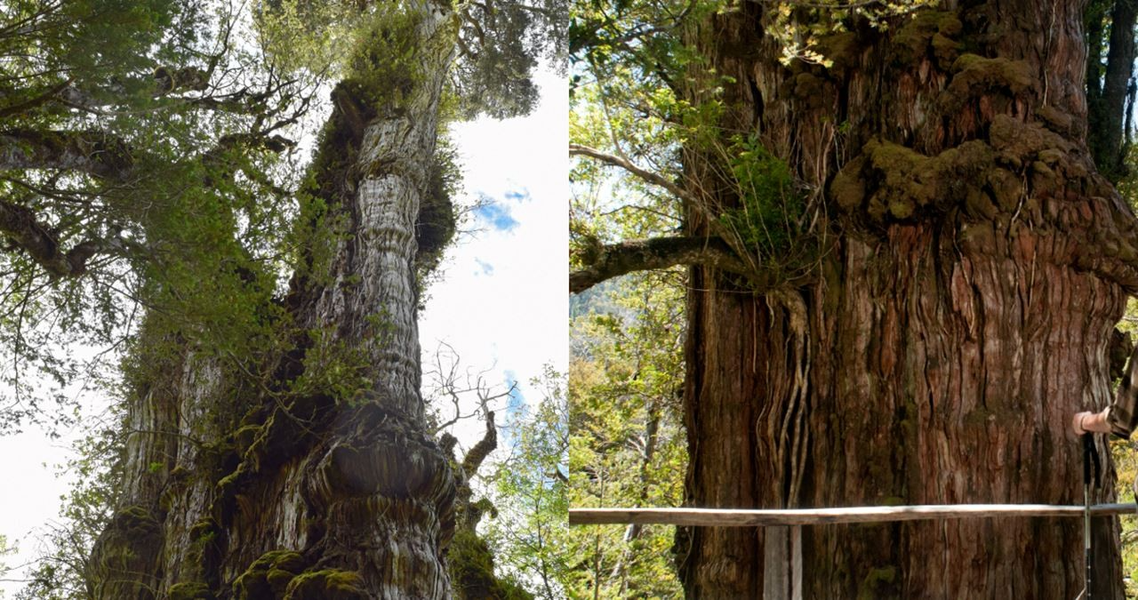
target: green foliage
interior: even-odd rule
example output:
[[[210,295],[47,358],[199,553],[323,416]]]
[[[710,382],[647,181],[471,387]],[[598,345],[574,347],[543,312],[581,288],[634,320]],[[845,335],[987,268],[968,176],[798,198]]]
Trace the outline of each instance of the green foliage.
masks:
[[[124,450],[124,440],[113,425],[122,416],[117,405],[109,416],[111,422],[92,428],[92,432],[75,444],[75,457],[69,460],[59,474],[71,477],[74,483],[63,499],[59,523],[50,526],[42,541],[49,550],[39,556],[30,573],[30,581],[16,596],[17,600],[70,600],[82,597],[86,582],[83,566],[87,563],[94,543],[111,522],[111,507],[116,505],[119,497],[121,476],[121,457]]]
[[[596,312],[580,306],[571,323],[570,422],[570,505],[582,507],[617,506],[640,507],[679,506],[682,501],[682,480],[687,458],[685,440],[680,422],[679,392],[682,383],[683,305],[682,274],[670,273],[666,275],[633,275],[618,279],[593,301],[593,306],[611,306],[606,312]],[[566,575],[566,588],[570,597],[585,597],[597,585],[602,597],[680,598],[682,593],[670,554],[675,528],[662,526],[572,528],[567,555],[573,557]]]
[[[0,12],[0,53],[11,76],[0,87],[6,126],[25,132],[25,152],[46,158],[69,148],[97,165],[88,169],[8,169],[0,180],[0,195],[32,211],[39,227],[49,233],[61,253],[89,244],[96,249],[79,277],[58,278],[13,244],[0,254],[0,277],[9,284],[0,289],[0,349],[5,367],[0,374],[17,399],[15,409],[0,415],[0,431],[34,421],[62,427],[77,414],[63,390],[80,376],[107,381],[123,348],[129,347],[145,305],[152,313],[181,316],[153,324],[223,357],[242,356],[254,362],[273,341],[267,338],[275,311],[264,300],[281,285],[282,230],[291,213],[286,188],[292,183],[285,152],[291,142],[279,135],[295,124],[307,108],[312,82],[278,80],[255,46],[233,43],[242,32],[237,17],[211,2],[93,0],[61,3],[14,2]],[[158,72],[195,74],[207,86],[163,87]],[[106,350],[85,361],[64,350],[79,344]],[[49,398],[61,404],[57,409],[43,406]]]
[[[350,403],[362,400],[361,393],[371,388],[371,368],[366,349],[337,337],[334,326],[306,331],[312,343],[304,355],[304,369],[299,377],[290,382],[287,397],[298,398],[326,395],[340,402]]]
[[[455,237],[459,218],[459,209],[454,200],[461,186],[461,176],[456,149],[445,135],[440,135],[429,177],[427,193],[422,200],[416,223],[416,274],[417,294],[421,309],[427,300],[426,289],[437,277],[436,270]]]
[[[567,543],[571,533],[564,519],[568,507],[565,454],[569,439],[565,375],[547,367],[544,374],[531,383],[543,392],[540,401],[528,410],[511,410],[505,424],[503,438],[510,446],[509,459],[498,464],[496,471],[489,479],[494,482],[494,503],[498,514],[485,524],[485,537],[493,551],[494,561],[500,571],[498,578],[525,588],[525,596],[521,590],[510,591],[506,598],[536,597],[545,600],[556,600],[565,597],[564,581],[573,550]]]
[[[1138,447],[1134,440],[1122,440],[1109,436],[1109,446],[1116,477],[1116,486],[1115,491],[1118,502],[1129,502],[1136,501],[1135,490],[1138,490]],[[1119,517],[1121,528],[1121,553],[1124,580],[1127,598],[1138,597],[1138,517],[1124,515]],[[1132,297],[1127,299],[1127,308],[1118,327],[1122,332],[1132,336],[1138,332],[1138,300]],[[1132,203],[1134,198],[1128,198]]]
[[[508,579],[504,581],[494,576],[494,559],[488,544],[471,531],[459,530],[448,548],[448,563],[451,571],[452,583],[457,597],[467,599],[508,600],[532,600],[533,596],[517,583]]]
[[[1117,479],[1115,492],[1119,502],[1135,502],[1135,485],[1138,481],[1138,449],[1133,441],[1127,440],[1110,439],[1110,449]],[[1138,596],[1138,517],[1124,515],[1120,517],[1121,531],[1121,552],[1124,582],[1126,586],[1126,597],[1130,598]]]
[[[531,77],[541,58],[563,69],[565,32],[567,28],[568,2],[564,0],[511,0],[504,2],[467,2],[458,4],[459,22],[458,41],[459,55],[454,68],[453,88],[461,103],[461,113],[467,119],[481,114],[500,119],[525,115],[536,105],[538,90]]]
[[[564,63],[564,44],[568,9],[566,0],[509,1],[488,3],[474,2],[460,3],[454,8],[459,15],[452,31],[458,53],[449,90],[459,99],[459,118],[470,119],[483,114],[499,119],[525,115],[536,105],[538,90],[530,77],[541,59],[561,67]],[[400,22],[400,15],[411,16],[396,4],[343,2],[314,2],[307,0],[267,0],[258,16],[259,31],[287,66],[317,72],[325,70],[353,78],[366,97],[396,99],[414,80],[417,50],[398,34],[410,23]],[[345,63],[343,46],[356,40],[360,41]]]
[[[728,154],[730,170],[741,196],[739,208],[730,210],[720,215],[724,227],[736,234],[745,246],[755,249],[760,256],[778,256],[789,250],[791,245],[804,233],[805,198],[798,186],[788,165],[765,149],[756,137],[733,136]]]
[[[379,111],[401,111],[423,65],[416,13],[399,4],[270,0],[259,2],[80,0],[61,2],[17,0],[0,7],[0,53],[7,77],[0,84],[0,109],[7,131],[26,132],[9,146],[29,160],[59,159],[30,168],[4,166],[0,184],[3,200],[35,214],[35,230],[46,235],[61,253],[92,243],[92,258],[72,275],[49,269],[7,228],[0,260],[0,347],[5,385],[16,390],[14,409],[0,414],[0,432],[39,420],[72,420],[80,413],[71,405],[44,407],[87,373],[122,402],[174,397],[184,374],[223,382],[211,397],[196,398],[207,410],[178,441],[198,445],[200,465],[190,476],[160,461],[141,465],[144,477],[166,477],[173,488],[190,477],[219,478],[219,496],[226,496],[287,429],[255,410],[258,402],[309,417],[323,401],[357,402],[371,384],[366,355],[330,330],[294,322],[291,315],[327,274],[352,217],[334,209],[356,164],[352,141]],[[111,514],[121,491],[125,415],[116,413],[106,432],[87,440],[76,466],[82,479],[66,506],[68,521],[56,535],[24,598],[71,598],[84,592],[83,565],[102,530],[102,566],[120,571],[157,557],[153,545],[161,516],[133,507]],[[444,115],[513,115],[529,110],[536,95],[528,76],[538,56],[558,57],[556,22],[564,22],[564,2],[505,4],[471,19],[483,28],[471,71],[458,70]],[[455,170],[450,153],[442,152],[433,166],[420,220],[421,270],[432,268],[453,233]],[[278,593],[298,598],[361,597],[359,574],[339,571],[295,572],[275,563],[265,565],[264,583]],[[332,100],[356,111],[328,128],[319,145],[329,158],[308,168],[292,150],[310,128],[309,106],[327,89],[327,77],[343,77]],[[188,558],[196,562],[217,537],[216,524],[198,523]],[[106,350],[87,365],[70,359],[67,349],[81,343]],[[185,581],[167,593],[188,599],[208,593],[200,582]],[[459,23],[449,20],[431,43],[458,44]],[[227,475],[216,469],[240,451],[246,460]],[[54,382],[54,398],[36,390],[41,374]],[[368,323],[376,337],[384,335],[386,319],[377,314]],[[155,508],[161,513],[175,504],[169,492]],[[256,12],[251,19],[235,12],[247,6]],[[486,81],[465,81],[463,74],[485,76]],[[246,414],[268,422],[239,421]],[[458,106],[456,91],[470,96]]]
[[[356,47],[350,51],[345,78],[342,83],[347,92],[367,105],[375,108],[387,106],[394,110],[410,92],[419,79],[417,54],[423,50],[419,45],[418,31],[420,15],[416,12],[402,9],[398,4],[381,6],[371,18],[370,32],[358,37]]]
[[[330,78],[338,77],[343,66],[344,46],[352,43],[359,33],[354,7],[345,2],[313,2],[306,0],[266,0],[261,2],[255,14],[257,35],[261,42],[277,63],[289,72],[304,71],[315,73],[327,73]]]
[[[4,559],[6,556],[15,552],[15,548],[11,548],[8,546],[7,537],[0,533],[0,580],[4,579],[10,570],[10,568],[5,563]],[[4,598],[4,592],[0,590],[0,598]]]
[[[695,45],[696,35],[682,36],[686,22],[733,9],[714,3],[686,3],[663,18],[658,2],[614,4],[593,3],[578,16],[585,22],[601,24],[599,32],[576,31],[572,56],[579,70],[571,89],[570,140],[627,161],[676,186],[670,187],[631,171],[614,173],[609,162],[583,158],[572,165],[571,266],[576,269],[596,259],[600,246],[622,240],[696,233],[722,239],[753,272],[751,280],[772,288],[814,266],[818,252],[814,235],[821,204],[796,182],[796,174],[755,136],[738,132],[739,107],[724,101],[724,88],[738,85],[734,78],[716,73]],[[794,81],[793,94],[817,98],[820,79],[803,71]],[[633,212],[648,214],[635,229],[628,227]],[[748,52],[745,48],[717,48],[721,52]],[[740,46],[763,41],[744,37]],[[714,47],[716,40],[703,40],[705,46]]]
[[[842,58],[826,52],[834,47],[827,47],[826,38],[836,33],[846,31],[852,24],[862,23],[869,27],[884,31],[900,25],[903,30],[909,15],[916,15],[917,20],[922,18],[919,9],[940,5],[937,0],[903,0],[872,2],[850,2],[846,0],[824,0],[808,4],[804,4],[790,0],[782,0],[766,5],[767,19],[765,30],[780,46],[782,55],[779,61],[788,66],[796,62],[821,65],[827,68],[834,66],[835,60]]]

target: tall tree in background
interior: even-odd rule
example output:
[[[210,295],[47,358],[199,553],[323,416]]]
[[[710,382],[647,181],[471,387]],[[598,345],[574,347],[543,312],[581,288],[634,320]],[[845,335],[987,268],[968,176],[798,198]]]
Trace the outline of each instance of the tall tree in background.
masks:
[[[578,135],[570,152],[590,162],[619,168],[683,207],[680,235],[623,241],[583,219],[574,223],[572,291],[628,271],[690,264],[684,415],[690,445],[685,504],[702,507],[793,507],[900,504],[1081,502],[1079,445],[1068,428],[1071,412],[1109,403],[1108,344],[1128,293],[1138,292],[1138,240],[1133,213],[1094,163],[1115,174],[1123,136],[1100,137],[1123,113],[1112,93],[1132,65],[1112,55],[1133,41],[1119,3],[1106,78],[1090,82],[1103,101],[1088,130],[1088,70],[1097,71],[1103,46],[1088,60],[1084,22],[1104,19],[1083,14],[1084,2],[989,1],[934,3],[583,3],[574,16],[569,45],[578,63],[577,93],[596,93],[609,115],[608,134]],[[686,595],[694,598],[783,597],[1074,597],[1082,590],[1081,531],[1073,520],[1007,519],[787,528],[691,528],[676,537]],[[1121,591],[1117,522],[1101,520],[1095,531],[1097,595],[1116,597]],[[628,122],[638,119],[674,133],[648,139]]]
[[[1116,185],[1128,172],[1126,160],[1133,132],[1132,122],[1136,87],[1134,65],[1138,46],[1135,42],[1135,24],[1138,17],[1138,4],[1127,0],[1095,0],[1088,3],[1084,11],[1087,45],[1087,67],[1086,78],[1088,131],[1087,142],[1098,171]]]
[[[683,307],[682,273],[675,271],[633,274],[577,297],[571,321],[572,359],[570,365],[571,388],[569,422],[572,435],[569,456],[569,501],[573,507],[614,506],[650,507],[675,505],[682,501],[682,473],[685,457],[679,393],[682,388]],[[566,542],[566,589],[572,597],[633,597],[674,598],[682,594],[670,551],[675,527],[632,525],[625,527],[571,527]]]
[[[20,402],[4,414],[13,426],[44,414],[26,371],[32,367],[57,378],[61,388],[72,383],[75,367],[60,358],[59,346],[72,338],[123,348],[122,423],[108,451],[118,455],[101,499],[114,508],[90,555],[71,570],[85,588],[66,593],[101,598],[441,598],[451,594],[444,556],[454,528],[454,480],[446,456],[428,433],[420,391],[416,269],[430,267],[453,230],[450,176],[436,146],[447,115],[504,117],[527,112],[537,95],[528,74],[542,55],[553,57],[564,29],[564,7],[556,2],[263,2],[249,3],[97,0],[64,3],[28,0],[0,7],[3,62],[0,231],[5,235],[4,348],[16,366],[7,374]],[[307,115],[327,77],[335,77],[329,113],[310,164],[302,174],[276,158],[296,144]]]

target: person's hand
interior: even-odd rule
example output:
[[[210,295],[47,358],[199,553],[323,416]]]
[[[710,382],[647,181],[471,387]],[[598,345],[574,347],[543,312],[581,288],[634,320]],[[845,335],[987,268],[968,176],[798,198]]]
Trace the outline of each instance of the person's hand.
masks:
[[[1083,435],[1089,432],[1085,427],[1086,423],[1086,420],[1095,416],[1091,411],[1082,411],[1074,414],[1072,418],[1072,428],[1077,436]]]
[[[1109,433],[1111,430],[1108,420],[1108,415],[1109,409],[1105,409],[1097,413],[1088,411],[1078,412],[1073,415],[1071,424],[1072,428],[1076,435],[1083,435],[1087,433],[1097,432],[1102,433]]]

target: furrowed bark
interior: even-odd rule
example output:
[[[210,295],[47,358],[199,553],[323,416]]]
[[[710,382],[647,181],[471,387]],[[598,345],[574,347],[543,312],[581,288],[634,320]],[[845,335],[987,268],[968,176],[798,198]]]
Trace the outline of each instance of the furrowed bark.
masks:
[[[1132,212],[1095,168],[1086,144],[1085,50],[1080,2],[1033,3],[1022,0],[989,0],[922,11],[878,34],[867,29],[821,37],[820,49],[835,65],[779,64],[780,48],[762,33],[766,21],[756,4],[710,18],[690,30],[690,40],[706,53],[716,72],[740,82],[723,89],[724,130],[756,132],[769,150],[786,160],[809,186],[824,189],[831,236],[819,257],[817,281],[757,297],[738,293],[737,282],[715,268],[692,267],[684,402],[690,454],[686,506],[709,508],[818,508],[864,505],[1082,503],[1080,445],[1068,428],[1072,412],[1105,407],[1111,398],[1107,345],[1128,293],[1135,293],[1136,223]],[[781,528],[682,527],[676,538],[688,597],[1071,598],[1082,590],[1082,531],[1074,520],[1040,518]],[[1116,519],[1095,519],[1095,596],[1117,597],[1123,594]],[[709,157],[690,147],[683,153],[689,189],[718,190],[704,205],[732,207],[740,202]],[[689,209],[688,235],[706,234],[710,225],[698,210]],[[1110,467],[1095,502],[1112,502],[1114,473]]]

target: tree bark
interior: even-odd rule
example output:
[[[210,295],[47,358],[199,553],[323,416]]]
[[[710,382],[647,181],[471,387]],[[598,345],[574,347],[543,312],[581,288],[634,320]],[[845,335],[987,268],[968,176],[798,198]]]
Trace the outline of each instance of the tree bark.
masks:
[[[686,505],[711,508],[794,508],[905,504],[1006,503],[1082,504],[1080,444],[1068,428],[1072,412],[1105,406],[1111,399],[1107,351],[1110,334],[1135,286],[1135,217],[1108,182],[1096,173],[1086,143],[1085,51],[1081,2],[947,2],[944,10],[923,10],[882,32],[860,27],[822,37],[819,47],[834,65],[779,64],[780,48],[762,32],[767,23],[757,3],[743,3],[737,12],[712,16],[689,32],[718,74],[736,79],[724,87],[725,131],[752,131],[812,188],[824,190],[823,242],[812,284],[778,286],[747,295],[719,269],[697,266],[691,271],[684,402],[690,454]],[[688,598],[1074,598],[1083,588],[1081,527],[1072,520],[1040,518],[764,528],[690,528],[676,534],[681,572]],[[1122,596],[1117,519],[1097,518],[1095,522],[1095,597]],[[708,206],[738,206],[739,198],[705,152],[687,147],[684,154],[687,189],[713,190]],[[709,231],[697,210],[689,210],[687,236]],[[1114,475],[1109,463],[1097,501],[1111,501]]]
[[[122,494],[114,520],[98,542],[88,573],[96,598],[449,598],[451,594],[444,553],[454,530],[454,478],[446,456],[428,432],[421,398],[415,272],[415,222],[430,186],[441,93],[454,52],[455,23],[449,5],[426,1],[403,3],[413,20],[416,73],[376,106],[353,87],[341,84],[333,95],[336,102],[316,157],[314,193],[328,206],[323,227],[341,227],[318,248],[307,248],[306,265],[294,278],[283,321],[302,327],[293,347],[273,358],[272,380],[258,381],[178,339],[158,339],[144,327],[138,356],[152,379],[132,382]],[[299,397],[280,394],[303,375],[369,381],[349,399],[325,393]],[[343,347],[362,359],[360,370],[321,374],[316,350]],[[156,332],[163,316],[153,313],[147,319]]]

